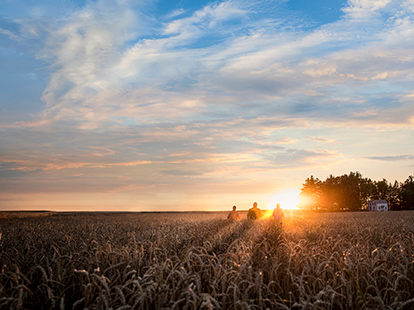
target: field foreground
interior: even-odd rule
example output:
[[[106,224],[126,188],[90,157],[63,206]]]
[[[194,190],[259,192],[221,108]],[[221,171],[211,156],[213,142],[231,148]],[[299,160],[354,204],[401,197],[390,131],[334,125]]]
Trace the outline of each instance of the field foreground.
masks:
[[[224,213],[193,213],[73,214],[36,217],[0,219],[0,309],[66,308],[70,309],[323,309],[414,309],[414,212],[310,214],[293,212],[287,215],[282,226],[271,220],[228,222]]]

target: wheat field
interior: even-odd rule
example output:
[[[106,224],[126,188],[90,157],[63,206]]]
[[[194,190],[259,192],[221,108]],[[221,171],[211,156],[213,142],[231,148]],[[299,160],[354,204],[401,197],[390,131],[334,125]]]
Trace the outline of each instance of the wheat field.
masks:
[[[48,216],[0,219],[0,309],[410,309],[414,308],[414,211],[382,213],[331,213],[319,214],[292,212],[287,214],[282,225],[269,219],[255,221],[243,219],[237,222],[227,222],[225,213],[174,213],[52,214]]]

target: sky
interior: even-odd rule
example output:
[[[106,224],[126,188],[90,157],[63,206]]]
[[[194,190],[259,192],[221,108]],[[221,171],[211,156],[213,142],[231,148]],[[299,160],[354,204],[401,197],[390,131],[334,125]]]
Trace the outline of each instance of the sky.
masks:
[[[276,201],[286,206],[295,200],[305,179],[312,175],[322,180],[331,175],[341,175],[356,171],[373,180],[405,181],[414,171],[414,0],[241,0],[237,1],[155,0],[136,1],[120,0],[71,1],[27,0],[0,0],[0,210],[111,211],[157,211],[230,210],[233,205],[246,210],[256,200],[261,208],[273,208]]]

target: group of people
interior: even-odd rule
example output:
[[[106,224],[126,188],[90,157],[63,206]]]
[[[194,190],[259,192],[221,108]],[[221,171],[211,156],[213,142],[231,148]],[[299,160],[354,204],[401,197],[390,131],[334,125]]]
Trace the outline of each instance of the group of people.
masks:
[[[253,207],[248,210],[247,217],[249,219],[258,219],[262,218],[262,212],[257,206],[257,202],[253,202]],[[274,219],[281,222],[284,216],[284,213],[280,206],[280,203],[277,203],[276,208],[274,209],[272,214]],[[232,220],[240,220],[240,216],[236,209],[238,208],[234,205],[232,211],[230,211],[227,217],[227,219]]]

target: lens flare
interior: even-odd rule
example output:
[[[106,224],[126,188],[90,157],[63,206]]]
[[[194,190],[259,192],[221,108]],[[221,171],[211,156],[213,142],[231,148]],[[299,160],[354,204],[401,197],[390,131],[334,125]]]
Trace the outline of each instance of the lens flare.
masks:
[[[298,209],[297,205],[298,206],[300,202],[300,198],[299,197],[300,190],[291,188],[288,188],[270,196],[269,199],[268,205],[267,209],[273,209],[275,208],[277,203],[280,203],[282,209]]]

